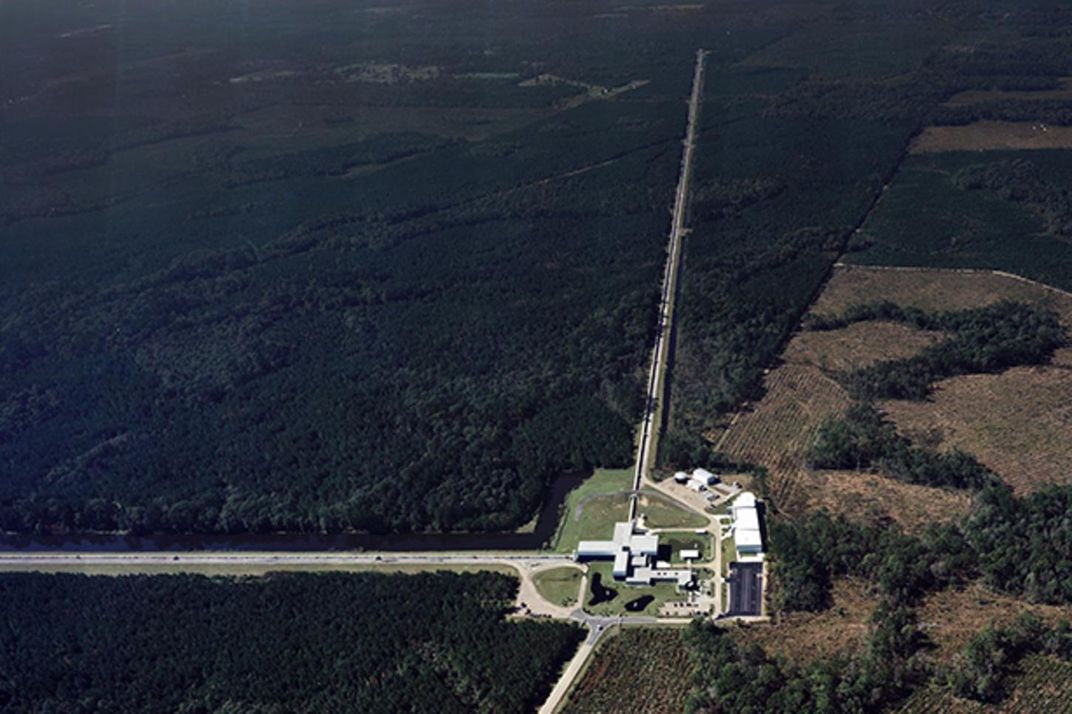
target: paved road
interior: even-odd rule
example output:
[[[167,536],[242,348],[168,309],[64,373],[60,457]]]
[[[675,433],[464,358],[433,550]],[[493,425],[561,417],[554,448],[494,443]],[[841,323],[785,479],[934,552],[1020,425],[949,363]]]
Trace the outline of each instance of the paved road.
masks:
[[[681,166],[673,210],[666,265],[664,271],[655,345],[648,378],[645,413],[641,428],[634,478],[634,491],[639,490],[656,454],[662,410],[661,406],[665,388],[666,366],[670,356],[670,347],[683,237],[686,231],[685,220],[689,185],[691,178],[697,127],[703,91],[703,81],[706,53],[702,48],[697,52]],[[637,498],[634,494],[630,507],[630,519],[636,516]]]

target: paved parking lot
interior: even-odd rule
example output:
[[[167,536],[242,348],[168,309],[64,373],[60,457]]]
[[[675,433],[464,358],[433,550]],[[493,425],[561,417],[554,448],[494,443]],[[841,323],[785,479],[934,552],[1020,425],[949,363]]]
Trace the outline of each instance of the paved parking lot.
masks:
[[[744,563],[738,562],[730,564],[730,574],[728,580],[730,588],[730,608],[728,614],[732,616],[761,616],[762,604],[762,563]]]

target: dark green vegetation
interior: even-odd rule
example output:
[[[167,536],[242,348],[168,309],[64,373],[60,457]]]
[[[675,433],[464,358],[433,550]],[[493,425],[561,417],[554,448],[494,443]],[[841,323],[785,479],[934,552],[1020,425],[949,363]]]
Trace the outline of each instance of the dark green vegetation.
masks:
[[[551,480],[564,471],[628,464],[651,337],[694,54],[709,30],[638,8],[611,22],[597,17],[614,3],[490,5],[463,1],[381,9],[373,3],[268,0],[249,12],[240,2],[127,3],[114,0],[76,9],[19,0],[3,4],[0,38],[6,81],[0,89],[0,395],[0,528],[13,530],[318,531],[497,530],[520,526],[533,516]],[[726,39],[720,38],[711,62],[727,64],[776,37],[778,30],[742,28]],[[614,93],[633,79],[650,83]]]
[[[858,236],[845,260],[864,264],[958,268],[990,268],[1008,271],[1068,290],[1072,288],[1072,244],[1067,237],[1067,193],[1072,187],[1072,152],[1061,150],[1037,150],[1028,152],[957,152],[909,157]]]
[[[419,575],[329,574],[276,574],[261,578],[210,578],[199,576],[106,576],[0,574],[0,608],[8,625],[0,634],[0,708],[10,712],[174,712],[178,711],[361,712],[435,711],[440,712],[525,712],[534,710],[546,695],[561,664],[570,657],[583,632],[573,625],[530,621],[507,622],[502,618],[516,594],[517,579],[490,573],[467,575],[439,573]]]
[[[789,714],[801,712],[852,712],[877,711],[906,696],[921,678],[921,671],[913,656],[922,642],[912,611],[905,608],[884,608],[880,606],[871,625],[871,632],[864,652],[856,656],[814,660],[801,668],[771,659],[758,645],[745,648],[737,645],[726,631],[709,623],[693,622],[687,634],[697,672],[693,676],[694,690],[688,702],[687,711],[732,712],[773,712]]]
[[[842,415],[825,419],[808,455],[809,465],[815,468],[830,469],[859,469],[873,467],[885,475],[910,483],[942,487],[980,489],[998,478],[970,455],[960,450],[942,454],[913,445],[910,440],[898,434],[895,425],[885,419],[883,414],[871,403],[857,402]]]
[[[1007,694],[1008,681],[1020,662],[1027,656],[1041,654],[1054,656],[1067,662],[1072,660],[1072,625],[1065,621],[1050,629],[1032,615],[1025,613],[1010,625],[1002,628],[988,627],[972,639],[961,654],[956,665],[948,675],[948,681],[957,696],[992,703],[1001,701]]]

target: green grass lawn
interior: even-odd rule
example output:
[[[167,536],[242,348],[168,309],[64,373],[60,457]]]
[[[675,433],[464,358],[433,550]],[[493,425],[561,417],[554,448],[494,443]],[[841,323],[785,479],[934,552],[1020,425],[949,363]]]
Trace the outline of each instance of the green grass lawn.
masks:
[[[542,596],[554,605],[569,606],[577,603],[577,597],[583,573],[580,568],[565,566],[536,573],[533,577],[534,584]]]
[[[648,587],[629,586],[621,582],[614,581],[612,574],[613,565],[608,562],[590,563],[589,570],[589,589],[585,596],[584,610],[591,614],[605,616],[656,616],[664,603],[683,599],[682,595],[677,592],[675,583],[661,583]],[[591,589],[592,576],[598,572],[602,577],[602,585],[617,591],[618,595],[613,600],[592,606],[588,604],[592,596]],[[628,612],[624,606],[631,601],[650,594],[654,599],[640,612]]]
[[[735,538],[731,536],[721,540],[722,556],[721,570],[723,577],[727,577],[729,573],[729,564],[736,559]]]
[[[671,549],[671,563],[675,565],[684,563],[678,553],[683,549],[698,549],[701,553],[700,561],[707,561],[712,555],[711,544],[712,538],[708,535],[702,535],[689,532],[679,533],[660,533],[659,538],[660,546],[669,545]]]
[[[643,492],[637,513],[644,514],[646,526],[653,528],[700,528],[706,526],[708,522],[706,518],[698,514],[680,507],[667,499],[660,497],[662,495],[650,491]]]
[[[567,553],[574,551],[579,540],[608,539],[612,536],[613,524],[628,518],[629,502],[628,493],[632,484],[632,469],[619,469],[615,470],[597,469],[591,477],[567,495],[558,529],[551,550]]]

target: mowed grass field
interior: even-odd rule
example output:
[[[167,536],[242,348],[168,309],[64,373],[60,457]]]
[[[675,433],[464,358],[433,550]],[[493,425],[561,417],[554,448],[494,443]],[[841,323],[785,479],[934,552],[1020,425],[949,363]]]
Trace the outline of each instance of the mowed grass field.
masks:
[[[565,566],[541,571],[533,575],[533,582],[540,594],[551,603],[562,606],[568,606],[576,604],[583,573],[580,568]]]
[[[638,628],[629,627],[620,630],[603,641],[569,697],[563,710],[566,714],[675,714],[684,710],[693,670],[683,638],[683,631],[678,628]]]
[[[633,473],[631,469],[597,469],[589,479],[568,494],[552,549],[558,552],[573,552],[580,540],[599,539],[608,539],[612,536],[613,524],[628,517],[629,499]]]

